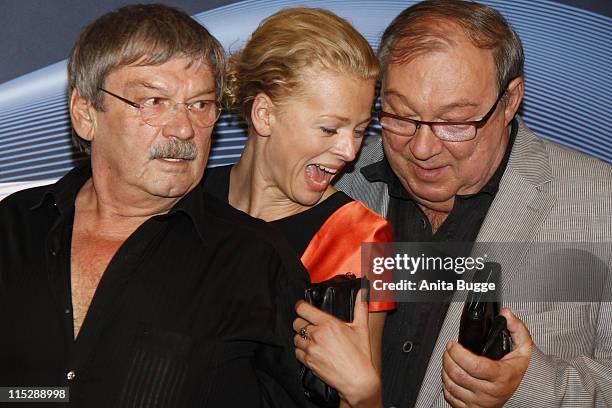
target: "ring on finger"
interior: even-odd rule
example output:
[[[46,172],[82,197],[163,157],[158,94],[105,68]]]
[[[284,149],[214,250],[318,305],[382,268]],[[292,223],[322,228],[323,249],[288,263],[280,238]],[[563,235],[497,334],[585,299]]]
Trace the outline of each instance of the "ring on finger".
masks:
[[[301,338],[305,340],[310,340],[310,337],[307,328],[312,324],[310,323],[307,324],[301,328],[300,328],[298,333]]]

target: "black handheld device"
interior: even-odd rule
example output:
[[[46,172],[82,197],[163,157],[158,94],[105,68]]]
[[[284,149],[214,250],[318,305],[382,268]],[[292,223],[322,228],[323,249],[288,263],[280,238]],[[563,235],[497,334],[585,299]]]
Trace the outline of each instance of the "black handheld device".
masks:
[[[499,314],[500,310],[499,298],[493,300],[484,292],[469,291],[461,317],[458,342],[476,354],[496,360],[500,359],[512,350],[512,344],[511,337],[507,329],[505,317]],[[473,279],[473,283],[495,283],[499,288],[501,266],[496,263],[488,262],[483,269],[476,272]]]

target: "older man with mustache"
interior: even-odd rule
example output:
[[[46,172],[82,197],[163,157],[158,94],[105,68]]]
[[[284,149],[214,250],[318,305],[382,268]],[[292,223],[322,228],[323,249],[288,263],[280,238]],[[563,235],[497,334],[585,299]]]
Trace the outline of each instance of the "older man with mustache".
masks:
[[[304,406],[292,341],[293,304],[299,297],[308,278],[297,258],[286,258],[284,245],[262,224],[203,193],[200,183],[208,159],[212,128],[220,113],[218,98],[223,84],[224,55],[220,44],[202,26],[181,11],[161,5],[128,6],[102,16],[83,30],[69,61],[70,112],[77,143],[90,153],[91,159],[86,165],[74,169],[54,185],[17,192],[0,203],[0,344],[0,387],[65,387],[45,396],[62,396],[73,407],[167,407],[196,406],[217,407]]]

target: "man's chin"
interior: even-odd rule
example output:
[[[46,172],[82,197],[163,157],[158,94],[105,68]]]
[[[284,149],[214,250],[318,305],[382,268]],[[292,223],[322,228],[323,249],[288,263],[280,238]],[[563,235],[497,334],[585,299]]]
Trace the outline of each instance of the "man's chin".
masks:
[[[160,182],[154,185],[149,188],[149,193],[155,196],[162,198],[179,198],[189,193],[197,184],[194,179],[190,181],[186,180],[181,180],[180,182],[176,180],[166,180],[166,182],[162,182],[160,179]]]
[[[410,192],[417,202],[419,204],[435,211],[450,212],[453,206],[455,194],[450,192],[448,188],[443,190],[430,188],[427,186],[418,186],[419,187],[410,190]]]

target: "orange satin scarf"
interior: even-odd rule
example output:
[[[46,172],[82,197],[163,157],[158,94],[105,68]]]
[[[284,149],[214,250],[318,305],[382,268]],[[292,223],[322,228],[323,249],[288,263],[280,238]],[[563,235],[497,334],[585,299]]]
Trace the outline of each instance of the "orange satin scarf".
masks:
[[[393,242],[393,233],[392,228],[388,221],[369,209],[359,201],[353,201],[342,206],[329,217],[313,237],[301,258],[302,262],[308,271],[312,282],[316,283],[330,279],[336,275],[351,272],[358,277],[362,276],[361,265],[361,242]],[[394,302],[370,302],[369,311],[389,310],[395,307]]]

